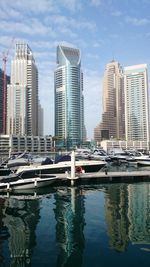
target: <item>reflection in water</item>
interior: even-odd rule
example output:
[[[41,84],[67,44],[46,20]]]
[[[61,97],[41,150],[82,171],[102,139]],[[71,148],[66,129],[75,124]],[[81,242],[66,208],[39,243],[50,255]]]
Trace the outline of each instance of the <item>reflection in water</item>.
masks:
[[[35,229],[39,219],[39,205],[38,200],[31,201],[27,201],[10,198],[9,198],[5,200],[3,208],[3,217],[2,221],[5,226],[8,229],[9,237],[8,239],[11,262],[10,266],[15,267],[30,266],[31,256],[33,247],[36,245]]]
[[[139,186],[131,185],[128,188],[129,199],[128,202],[129,203],[128,216],[130,224],[129,231],[129,236],[132,243],[137,244],[150,244],[150,185],[145,183],[144,183]]]
[[[84,217],[85,210],[84,207],[84,196],[82,195],[82,191],[78,188],[70,188],[62,190],[58,190],[55,196],[55,209],[54,209],[56,221],[57,221],[56,228],[56,241],[58,245],[59,249],[59,253],[57,263],[57,267],[63,267],[72,266],[78,267],[82,266],[82,257],[84,246],[84,240],[83,229],[85,224]]]
[[[150,246],[150,183],[139,183],[137,184],[109,184],[86,187],[58,188],[51,194],[53,197],[51,202],[49,195],[42,195],[42,202],[37,199],[19,199],[10,197],[6,198],[0,198],[0,265],[12,267],[39,266],[64,267],[82,267],[84,258],[84,266],[91,266],[94,258],[95,266],[129,266],[130,260],[134,258],[137,267],[141,266],[139,259],[144,259],[146,252],[149,256]],[[120,261],[118,264],[118,253],[115,251],[120,252]],[[147,264],[142,266],[148,266],[149,259],[145,259]],[[49,229],[53,229],[52,234],[48,233]],[[100,254],[99,249],[99,245],[101,245],[101,252],[105,252]],[[127,262],[121,260],[126,256]],[[123,253],[126,249],[130,253]],[[86,219],[86,229],[84,229],[85,225],[85,217]],[[39,244],[42,236],[43,242]],[[43,265],[43,253],[44,255],[44,261],[45,265]],[[106,255],[111,255],[112,259],[108,257]],[[56,230],[55,227],[55,220],[56,222]],[[33,248],[34,250],[34,258],[33,255]],[[38,223],[38,230],[36,230]]]
[[[143,183],[139,184],[133,184],[125,185],[127,184],[117,185],[112,185],[107,187],[107,191],[105,205],[106,221],[108,230],[110,247],[119,251],[123,251],[128,247],[129,241],[133,244],[150,244],[150,185],[147,183]]]
[[[5,239],[6,241],[9,236],[7,229],[3,222],[4,214],[3,216],[3,211],[5,200],[6,199],[1,199],[0,197],[0,264],[4,262],[3,250],[3,246]]]
[[[106,221],[108,230],[110,247],[117,250],[118,251],[123,251],[127,248],[129,240],[128,234],[129,222],[127,214],[128,216],[128,192],[127,185],[124,184],[119,186],[113,185],[107,187],[107,191],[105,199],[105,205]]]

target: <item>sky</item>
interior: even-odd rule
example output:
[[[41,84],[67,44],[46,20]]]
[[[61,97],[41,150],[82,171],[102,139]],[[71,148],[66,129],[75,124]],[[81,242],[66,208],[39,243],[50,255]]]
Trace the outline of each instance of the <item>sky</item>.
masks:
[[[119,62],[123,67],[131,65],[147,63],[149,70],[150,58],[150,0],[0,0],[0,52],[1,58],[0,67],[3,68],[2,53],[9,51],[7,65],[7,73],[10,74],[10,63],[14,56],[15,50],[14,48],[17,41],[23,41],[28,43],[33,53],[39,73],[39,96],[41,104],[44,110],[44,134],[49,134],[54,135],[54,71],[56,67],[56,48],[58,44],[79,48],[81,52],[81,61],[84,78],[85,123],[88,139],[93,138],[94,129],[101,120],[102,108],[102,84],[105,66],[113,59]]]

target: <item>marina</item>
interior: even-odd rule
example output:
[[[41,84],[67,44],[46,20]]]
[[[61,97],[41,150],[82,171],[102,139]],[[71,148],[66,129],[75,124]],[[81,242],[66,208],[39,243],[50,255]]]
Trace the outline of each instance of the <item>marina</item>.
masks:
[[[52,267],[92,267],[118,265],[124,267],[129,266],[148,267],[150,263],[149,256],[150,249],[149,226],[150,221],[149,216],[150,172],[150,166],[139,167],[138,164],[130,164],[125,160],[106,161],[101,159],[76,159],[74,150],[72,151],[70,159],[66,158],[59,162],[54,163],[47,160],[48,164],[44,165],[39,161],[25,166],[18,166],[15,172],[5,176],[0,176],[0,204],[1,208],[0,217],[0,265],[5,266],[18,267],[22,266],[31,267],[51,266]]]
[[[138,166],[138,158],[135,164],[129,164],[128,158],[120,158],[120,154],[114,161],[114,155],[112,161],[109,159],[108,163],[105,159],[94,159],[96,160],[90,159],[81,158],[81,153],[79,160],[76,156],[75,151],[72,151],[70,155],[64,155],[60,157],[54,161],[47,157],[40,162],[40,160],[33,162],[24,165],[24,158],[18,156],[11,160],[12,169],[8,168],[8,164],[4,165],[1,166],[1,174],[9,170],[11,174],[3,176],[4,175],[0,176],[0,192],[19,191],[26,189],[35,189],[41,187],[68,186],[73,186],[85,184],[105,183],[114,182],[139,182],[143,181],[146,182],[150,181],[150,169],[147,165],[143,168]],[[28,161],[27,155],[25,153],[25,160]],[[150,156],[143,156],[146,157],[148,161]],[[139,158],[144,157],[140,155]],[[8,163],[11,161],[8,159]]]

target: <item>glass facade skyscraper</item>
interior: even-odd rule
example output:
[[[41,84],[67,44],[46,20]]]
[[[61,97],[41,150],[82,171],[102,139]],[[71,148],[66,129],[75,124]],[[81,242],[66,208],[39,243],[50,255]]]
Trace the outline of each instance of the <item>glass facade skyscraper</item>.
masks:
[[[4,111],[4,73],[2,69],[0,69],[0,134],[5,134],[6,128],[5,121],[7,120],[3,117],[6,116],[6,109]],[[10,84],[10,76],[6,75],[6,86],[9,82]],[[6,108],[6,103],[5,102],[5,106]]]
[[[127,141],[133,140],[145,141],[149,143],[149,111],[148,90],[148,82],[147,65],[145,64],[139,64],[141,65],[136,65],[127,67],[126,66],[124,70],[125,84],[125,106],[126,138]]]
[[[57,67],[55,71],[55,131],[56,145],[61,147],[65,147],[68,149],[72,148],[76,146],[80,146],[83,140],[84,124],[84,109],[83,86],[83,75],[81,69],[81,60],[80,53],[79,49],[67,47],[59,45],[57,48]]]

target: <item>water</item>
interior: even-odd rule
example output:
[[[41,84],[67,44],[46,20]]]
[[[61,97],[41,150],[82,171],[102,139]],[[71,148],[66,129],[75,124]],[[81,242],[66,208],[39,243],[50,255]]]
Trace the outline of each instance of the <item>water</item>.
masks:
[[[98,185],[90,187],[64,188],[48,189],[30,194],[12,195],[0,196],[0,266],[19,267],[81,267],[120,266],[125,267],[129,266],[143,267],[150,266],[150,183],[140,183],[136,184],[112,184]]]

